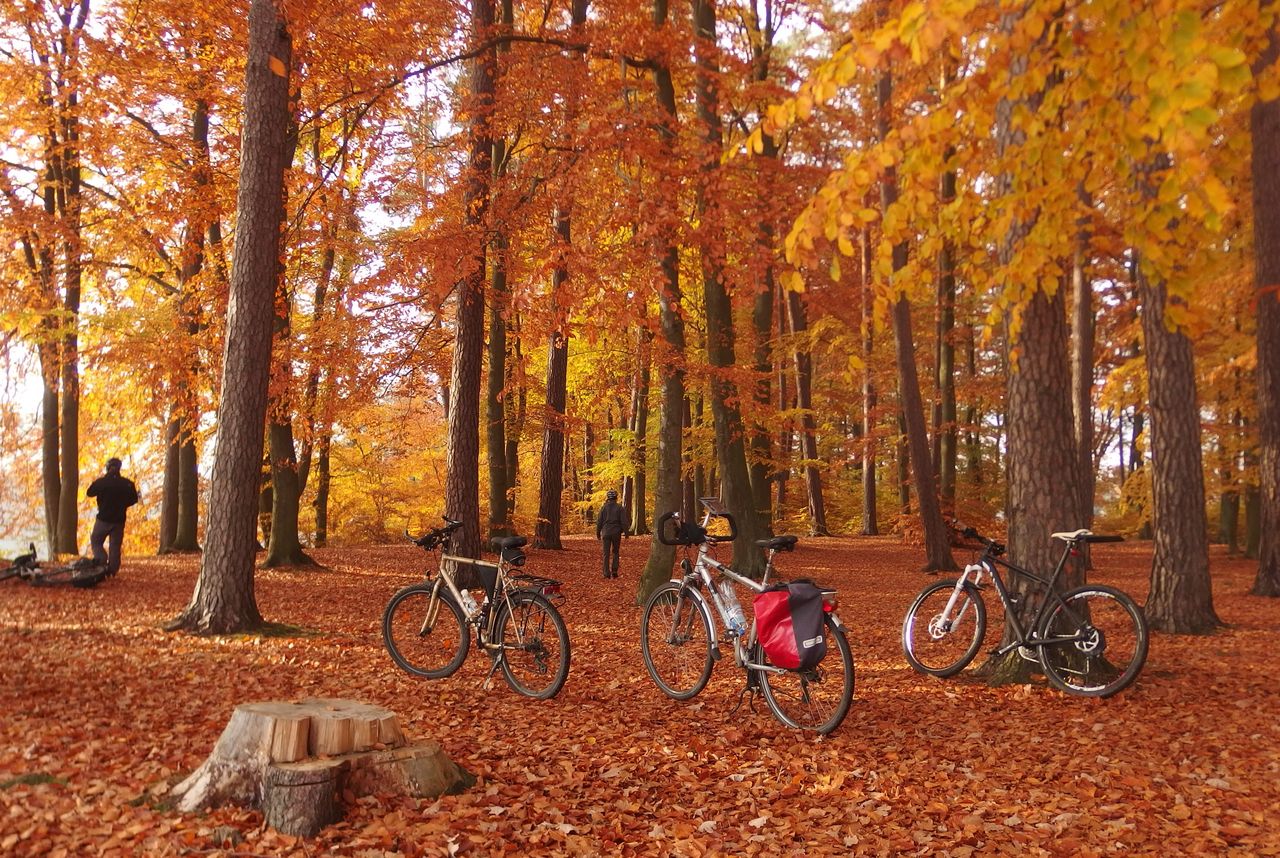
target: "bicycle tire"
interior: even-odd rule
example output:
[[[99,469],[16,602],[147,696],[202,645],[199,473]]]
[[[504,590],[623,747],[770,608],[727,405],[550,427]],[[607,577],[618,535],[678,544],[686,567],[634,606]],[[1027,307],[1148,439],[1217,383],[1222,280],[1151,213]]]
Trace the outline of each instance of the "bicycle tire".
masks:
[[[835,730],[843,721],[850,707],[854,692],[854,665],[851,648],[842,630],[829,615],[823,617],[828,651],[818,666],[808,670],[757,671],[765,702],[777,720],[789,727],[825,735]],[[754,647],[753,663],[769,664],[763,647],[758,644]],[[830,682],[838,675],[833,656],[839,661],[838,682]]]
[[[675,582],[669,582],[657,588],[646,602],[641,623],[641,645],[643,661],[651,678],[663,693],[676,700],[688,700],[700,693],[708,683],[713,667],[713,650],[712,627],[701,595],[694,589]]]
[[[570,641],[562,616],[546,596],[530,590],[508,591],[508,599],[502,601],[494,628],[494,639],[499,645],[500,665],[505,679],[511,688],[521,694],[534,699],[548,699],[558,695],[567,678],[571,659]]]
[[[1040,659],[1047,680],[1062,691],[1078,696],[1108,697],[1124,689],[1134,681],[1145,663],[1150,633],[1141,609],[1126,593],[1106,585],[1087,585],[1071,590],[1050,608],[1040,626],[1038,636],[1046,641],[1067,635],[1081,639],[1039,645]]]
[[[10,567],[0,571],[0,582],[19,576],[24,571],[24,567]]]
[[[470,638],[461,608],[445,592],[433,597],[434,583],[421,583],[404,588],[394,595],[384,611],[382,626],[384,643],[393,661],[403,670],[413,675],[436,679],[450,676],[460,668],[469,650]]]
[[[916,671],[942,678],[953,676],[969,665],[981,647],[987,628],[986,609],[979,590],[968,581],[963,585],[967,601],[958,604],[957,619],[943,627],[939,619],[957,583],[956,578],[933,583],[923,589],[911,605],[904,619],[902,631],[902,648],[907,661]],[[968,625],[971,617],[973,624],[970,632]]]

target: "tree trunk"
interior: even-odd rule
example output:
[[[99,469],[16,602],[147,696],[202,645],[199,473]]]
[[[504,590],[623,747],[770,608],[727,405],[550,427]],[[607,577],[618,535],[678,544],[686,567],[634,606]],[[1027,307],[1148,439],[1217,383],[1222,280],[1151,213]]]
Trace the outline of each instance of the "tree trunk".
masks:
[[[1240,500],[1239,493],[1235,491],[1230,491],[1223,494],[1221,501],[1219,523],[1219,540],[1226,544],[1228,556],[1236,556],[1239,552],[1239,544],[1238,540]]]
[[[510,310],[510,292],[507,280],[508,226],[500,220],[494,224],[492,247],[486,412],[486,443],[488,467],[489,537],[515,534],[510,499],[514,493],[514,481],[508,481],[507,446],[507,427],[510,405],[505,399],[513,394],[508,384],[507,349],[508,314]],[[505,139],[496,139],[493,145],[492,176],[495,186],[504,177],[509,154]],[[500,0],[500,32],[509,34],[513,27],[513,0]],[[505,42],[499,49],[500,56],[508,52],[510,45]],[[495,93],[499,82],[495,78]]]
[[[535,547],[562,550],[561,529],[565,458],[565,424],[567,405],[567,383],[568,349],[567,332],[558,329],[552,336],[548,346],[542,460],[540,476],[539,507],[534,543]],[[559,209],[555,216],[555,231],[564,252],[570,245],[570,222],[568,214]],[[568,276],[567,268],[562,260],[554,270],[552,287],[553,295],[560,296]],[[567,328],[567,319],[562,323],[562,328]]]
[[[327,425],[318,439],[316,465],[316,489],[313,501],[315,524],[315,547],[325,547],[327,543],[328,529],[328,505],[330,485],[330,458],[331,430]]]
[[[661,339],[655,342],[655,356],[661,383],[661,401],[657,443],[657,464],[655,476],[654,509],[655,520],[662,515],[681,510],[683,490],[682,470],[684,417],[686,410],[684,365],[686,345],[681,304],[682,299],[679,272],[679,255],[671,222],[665,221],[656,238],[660,261],[661,276],[658,281]],[[660,167],[663,171],[674,167],[674,141],[679,125],[675,92],[671,72],[661,59],[655,59],[651,66],[656,98],[662,122],[657,127],[659,150],[663,159]],[[636,602],[641,605],[657,587],[670,578],[675,558],[675,547],[661,544],[656,538],[650,540],[649,554],[637,585]],[[653,22],[655,31],[666,31],[669,0],[653,0]],[[662,200],[668,208],[675,208],[678,202],[671,197]]]
[[[172,551],[177,529],[178,509],[179,460],[180,454],[178,439],[180,422],[176,416],[176,407],[170,407],[170,417],[166,423],[164,447],[165,453],[165,464],[159,520],[159,529],[157,554],[162,555]]]
[[[796,346],[793,354],[796,379],[797,407],[801,414],[800,444],[808,503],[811,536],[830,536],[825,518],[825,507],[818,458],[816,422],[813,415],[812,390],[812,358],[808,351],[800,348],[801,335],[807,331],[807,321],[800,295],[794,292],[787,292],[787,314],[791,333]]]
[[[481,418],[479,401],[485,327],[485,296],[487,244],[484,229],[489,203],[493,145],[489,123],[495,89],[496,59],[492,48],[485,48],[471,63],[471,100],[468,129],[470,151],[464,196],[465,223],[472,256],[460,284],[457,306],[456,328],[450,385],[446,455],[446,505],[448,517],[463,522],[463,527],[452,536],[451,553],[474,557],[480,557],[479,506],[479,427]],[[470,0],[470,43],[478,49],[488,39],[495,20],[492,0]],[[467,587],[473,582],[466,580],[459,583]]]
[[[1076,466],[1077,448],[1071,413],[1071,371],[1068,355],[1065,291],[1058,289],[1051,295],[1037,288],[1029,298],[1005,314],[1004,330],[1011,341],[1010,331],[1019,331],[1016,342],[1006,342],[1009,364],[1005,420],[1007,435],[1006,461],[1009,559],[1014,563],[1047,576],[1055,568],[1061,547],[1052,541],[1050,533],[1075,529],[1080,505]],[[1026,132],[1016,127],[1013,116],[1016,110],[1036,107],[1031,101],[1002,98],[997,107],[997,147],[1002,157],[1025,142]],[[993,685],[1027,680],[1030,666],[1015,650],[983,666]],[[1000,263],[1011,266],[1032,223],[1018,220],[1010,226],[1000,250]],[[1067,590],[1083,581],[1083,571],[1079,563],[1069,561],[1057,583],[1059,590]],[[1022,598],[1017,619],[1027,628],[1038,606],[1032,598]],[[1029,60],[1024,53],[1015,57],[1008,74],[1015,80],[1026,75]],[[1013,30],[1017,13],[1006,13],[1001,23],[1005,33]],[[1010,193],[1008,175],[999,177],[999,192]],[[1012,639],[1012,624],[1006,623],[1002,644]],[[1025,593],[1024,582],[1014,581],[1013,590]],[[1020,315],[1020,325],[1014,323],[1014,315]]]
[[[955,249],[951,241],[946,240],[940,253],[937,298],[938,323],[937,330],[936,363],[937,400],[935,404],[935,467],[942,510],[947,515],[954,514],[956,497],[957,440],[957,414],[955,380],[955,304],[956,300]],[[944,206],[954,201],[956,193],[956,173],[949,170],[942,174],[940,200]],[[948,148],[945,158],[949,161],[954,155],[954,149]],[[944,75],[943,87],[950,81]]]
[[[230,285],[217,434],[212,476],[205,552],[191,602],[171,626],[208,634],[223,634],[255,628],[263,622],[254,597],[254,526],[266,414],[274,307],[279,265],[289,125],[289,78],[291,39],[286,21],[272,0],[251,0],[241,167],[237,204],[237,241]]]
[[[734,325],[731,299],[725,287],[721,246],[723,225],[716,207],[720,159],[723,152],[722,131],[717,90],[719,71],[716,55],[716,0],[692,0],[696,55],[695,96],[698,117],[703,129],[703,144],[695,204],[701,226],[700,251],[707,330],[707,354],[711,369],[710,388],[716,451],[721,480],[721,500],[736,518],[738,535],[734,542],[732,568],[751,577],[763,572],[764,556],[754,542],[770,535],[758,512],[746,461],[744,430],[736,386],[727,374],[736,366]]]
[[[630,531],[632,535],[645,535],[650,534],[647,499],[647,428],[649,417],[649,401],[652,369],[653,339],[648,328],[641,328],[640,365],[636,373],[632,398],[630,427],[633,439],[631,493],[630,499],[631,519]]]
[[[263,562],[264,567],[314,565],[315,561],[303,551],[299,537],[299,516],[301,501],[301,490],[291,422],[286,420],[272,421],[269,436],[273,493],[271,524],[267,555]]]
[[[1255,251],[1255,286],[1257,294],[1257,373],[1260,482],[1258,568],[1251,594],[1272,597],[1280,596],[1280,98],[1255,102],[1251,112],[1254,245]],[[1260,74],[1280,57],[1280,40],[1273,25],[1269,31],[1266,47],[1255,63],[1255,73]],[[1266,0],[1265,7],[1273,7],[1273,0]]]
[[[509,535],[513,533],[513,524],[508,514],[508,494],[514,487],[508,484],[506,454],[507,445],[506,428],[508,406],[504,398],[511,393],[506,390],[507,370],[506,364],[507,336],[506,314],[509,300],[505,259],[507,244],[503,226],[499,226],[493,245],[488,352],[489,365],[486,404],[486,443],[488,456],[489,486],[489,536]],[[496,146],[495,165],[503,160],[503,142],[499,140]]]
[[[1094,434],[1093,409],[1094,348],[1096,323],[1093,304],[1092,283],[1088,273],[1085,255],[1088,243],[1088,232],[1082,227],[1078,241],[1072,268],[1072,286],[1073,298],[1071,343],[1072,395],[1076,450],[1076,466],[1080,488],[1080,504],[1077,527],[1092,528],[1096,478],[1093,457]]]
[[[900,403],[908,441],[910,467],[916,492],[926,551],[925,569],[929,571],[956,569],[950,548],[950,539],[943,517],[933,478],[933,469],[915,355],[909,298],[903,293],[897,297],[892,310],[892,317],[899,381]],[[886,72],[881,75],[878,87],[879,129],[880,139],[885,140],[888,134],[888,114],[892,90],[892,76]],[[882,210],[886,213],[897,200],[896,174],[891,166],[886,172],[881,189]],[[892,251],[892,269],[895,275],[907,265],[907,245],[901,242],[894,245]]]
[[[1144,610],[1151,628],[1176,633],[1206,634],[1221,625],[1212,604],[1208,557],[1208,538],[1199,416],[1192,345],[1186,334],[1170,330],[1165,313],[1171,299],[1163,283],[1152,283],[1141,270],[1139,276],[1148,383],[1148,404],[1151,422],[1150,443],[1154,535],[1155,539],[1150,592]]]
[[[875,415],[877,408],[877,392],[873,370],[874,332],[874,293],[872,281],[871,246],[870,228],[864,228],[861,233],[861,254],[862,301],[861,322],[863,368],[862,397],[862,496],[863,514],[861,535],[874,536],[879,534],[877,512],[877,460]]]

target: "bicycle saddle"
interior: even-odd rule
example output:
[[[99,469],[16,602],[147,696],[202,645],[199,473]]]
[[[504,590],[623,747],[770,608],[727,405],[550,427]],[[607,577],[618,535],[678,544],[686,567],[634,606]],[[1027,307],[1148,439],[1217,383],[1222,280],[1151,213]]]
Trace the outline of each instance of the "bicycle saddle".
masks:
[[[509,537],[494,537],[491,541],[491,546],[497,550],[502,551],[510,549],[519,548],[527,544],[527,539],[522,536],[511,536]]]
[[[766,539],[756,540],[755,544],[759,547],[776,551],[792,551],[798,541],[798,537],[794,535],[784,535]]]

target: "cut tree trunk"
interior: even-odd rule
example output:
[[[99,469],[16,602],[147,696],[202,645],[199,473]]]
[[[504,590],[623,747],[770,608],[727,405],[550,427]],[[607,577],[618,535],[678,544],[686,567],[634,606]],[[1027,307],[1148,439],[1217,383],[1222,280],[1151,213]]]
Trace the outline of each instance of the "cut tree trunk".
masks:
[[[357,797],[376,793],[428,797],[459,792],[475,783],[474,777],[449,759],[436,741],[407,743],[394,714],[385,708],[344,699],[309,698],[294,702],[271,701],[242,704],[236,708],[208,759],[195,771],[170,792],[180,811],[189,812],[225,804],[238,804],[263,810],[267,824],[288,835],[309,836],[342,817],[341,795],[348,793]]]

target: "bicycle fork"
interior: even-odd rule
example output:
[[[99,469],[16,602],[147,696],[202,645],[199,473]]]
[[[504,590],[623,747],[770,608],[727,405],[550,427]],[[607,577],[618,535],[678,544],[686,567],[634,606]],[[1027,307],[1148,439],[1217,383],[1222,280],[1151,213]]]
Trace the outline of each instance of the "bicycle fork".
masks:
[[[960,622],[966,611],[972,609],[972,602],[965,589],[966,584],[972,583],[976,587],[981,587],[981,581],[982,575],[986,570],[982,564],[971,564],[966,566],[955,586],[950,597],[939,618],[942,628],[937,631],[941,634],[947,634]],[[957,613],[957,603],[963,600]]]

